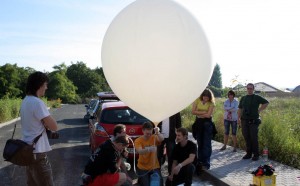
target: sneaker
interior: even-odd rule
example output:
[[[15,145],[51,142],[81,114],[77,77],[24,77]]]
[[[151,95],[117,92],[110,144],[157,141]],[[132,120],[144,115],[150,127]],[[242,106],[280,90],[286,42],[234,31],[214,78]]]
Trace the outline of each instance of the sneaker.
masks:
[[[237,152],[237,149],[235,147],[232,152]]]
[[[220,150],[222,151],[226,149],[226,145],[224,145]]]
[[[259,158],[259,156],[253,156],[252,159],[253,161],[257,161]]]
[[[242,159],[250,159],[251,157],[251,155],[250,154],[246,154],[245,157],[244,155]]]

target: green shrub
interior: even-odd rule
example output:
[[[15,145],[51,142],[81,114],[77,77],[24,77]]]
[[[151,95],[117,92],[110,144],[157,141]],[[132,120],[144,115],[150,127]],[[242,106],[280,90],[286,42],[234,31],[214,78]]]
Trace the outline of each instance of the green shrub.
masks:
[[[0,99],[0,123],[6,122],[7,121],[18,117],[22,99]]]

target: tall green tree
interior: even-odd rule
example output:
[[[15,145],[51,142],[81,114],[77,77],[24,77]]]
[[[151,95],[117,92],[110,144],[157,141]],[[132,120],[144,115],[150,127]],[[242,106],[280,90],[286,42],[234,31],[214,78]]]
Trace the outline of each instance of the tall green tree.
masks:
[[[111,89],[108,83],[104,74],[103,68],[101,66],[100,68],[96,68],[95,71],[96,73],[100,75],[101,81],[101,86],[102,90],[107,91],[111,91]]]
[[[0,67],[0,98],[9,98],[24,97],[25,93],[26,81],[29,74],[29,73],[28,69],[21,68],[16,65],[18,64],[8,64],[8,63]]]
[[[78,98],[76,93],[77,87],[75,87],[71,80],[68,79],[66,75],[67,68],[65,64],[63,62],[61,65],[55,66],[52,68],[56,69],[50,73],[49,76],[48,90],[46,92],[46,96],[50,99],[56,99],[60,98],[61,99],[63,103],[76,103]]]
[[[214,70],[212,76],[208,85],[211,86],[218,88],[222,88],[222,75],[220,69],[220,67],[217,63],[214,68]]]
[[[78,87],[77,94],[82,98],[91,97],[95,97],[96,93],[104,90],[102,88],[102,83],[103,83],[100,75],[95,72],[97,71],[89,69],[84,62],[78,62],[75,64],[73,64],[69,66],[66,73],[67,77],[71,80],[76,87]]]

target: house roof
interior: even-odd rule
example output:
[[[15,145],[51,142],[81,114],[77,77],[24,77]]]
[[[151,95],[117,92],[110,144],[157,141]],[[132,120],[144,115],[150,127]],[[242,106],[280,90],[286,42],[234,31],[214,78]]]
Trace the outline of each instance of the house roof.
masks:
[[[255,88],[255,91],[264,92],[281,92],[283,91],[266,83],[262,82],[259,82],[254,84]]]
[[[299,92],[300,92],[300,85],[299,85],[295,88],[294,88],[292,92],[296,92],[294,93]]]
[[[254,83],[255,88],[255,92],[281,92],[283,91],[279,89],[266,83],[262,82],[257,82],[259,83]],[[239,84],[233,88],[234,90],[239,89],[241,88],[246,90],[246,86],[244,86],[240,84]]]

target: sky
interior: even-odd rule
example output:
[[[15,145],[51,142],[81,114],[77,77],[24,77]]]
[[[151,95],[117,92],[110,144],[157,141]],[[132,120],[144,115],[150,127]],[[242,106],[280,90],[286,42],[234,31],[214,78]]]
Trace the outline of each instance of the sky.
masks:
[[[223,86],[232,87],[238,82],[244,84],[251,82],[264,82],[277,88],[294,88],[300,84],[300,77],[298,73],[300,68],[300,0],[294,0],[186,0],[174,0],[191,12],[197,19],[201,25],[208,39],[212,55],[212,61],[220,65]],[[0,0],[0,66],[7,63],[16,64],[20,67],[31,67],[37,70],[51,72],[54,66],[63,63],[67,65],[81,61],[91,68],[101,67],[101,46],[104,35],[110,23],[117,14],[135,0],[23,0]]]

